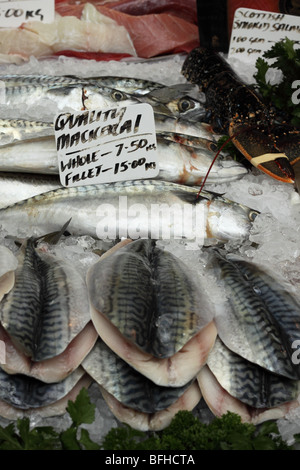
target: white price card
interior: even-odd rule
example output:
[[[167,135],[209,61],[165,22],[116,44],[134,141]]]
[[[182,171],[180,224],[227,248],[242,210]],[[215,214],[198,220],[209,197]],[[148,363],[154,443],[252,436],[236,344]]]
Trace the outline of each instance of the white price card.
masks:
[[[22,24],[29,21],[37,21],[47,23],[53,23],[55,16],[55,0],[32,0],[4,1],[0,0],[0,27],[9,28],[18,27]]]
[[[231,37],[228,54],[228,58],[237,58],[241,61],[255,63],[258,57],[262,56],[264,52],[269,50],[275,42],[288,38],[296,42],[296,47],[300,47],[300,17],[296,16],[244,8],[238,8],[235,13],[232,28]]]
[[[155,123],[153,109],[149,104],[143,103],[102,110],[84,111],[79,114],[62,113],[55,118],[54,125],[60,178],[61,184],[66,187],[103,183],[135,179],[153,178],[157,176],[159,171],[157,159]]]

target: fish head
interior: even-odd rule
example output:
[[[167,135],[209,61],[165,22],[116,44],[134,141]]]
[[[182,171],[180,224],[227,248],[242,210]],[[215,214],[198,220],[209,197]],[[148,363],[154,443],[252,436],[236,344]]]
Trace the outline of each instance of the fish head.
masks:
[[[117,89],[112,88],[104,86],[99,86],[92,84],[82,88],[83,98],[83,102],[84,106],[88,109],[93,109],[109,107],[121,106],[125,106],[138,103],[138,100],[129,94]]]
[[[165,104],[171,112],[173,116],[183,117],[192,121],[197,121],[201,118],[204,118],[206,114],[206,110],[201,102],[194,98],[189,96],[183,96],[172,100]]]
[[[229,157],[223,157],[220,155],[221,158],[218,158],[212,167],[209,174],[211,180],[213,177],[215,181],[220,183],[225,180],[226,182],[236,180],[241,178],[247,174],[248,172],[247,168],[241,163]]]
[[[216,196],[209,201],[206,226],[206,230],[207,238],[211,238],[225,241],[223,242],[231,241],[244,240],[249,238],[251,228],[254,221],[259,212],[245,205],[227,199],[220,196]]]

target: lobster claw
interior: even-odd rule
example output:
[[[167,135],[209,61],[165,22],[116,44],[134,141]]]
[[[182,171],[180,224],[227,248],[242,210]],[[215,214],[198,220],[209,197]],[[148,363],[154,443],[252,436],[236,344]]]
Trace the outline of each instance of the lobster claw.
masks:
[[[300,129],[282,125],[280,126],[276,126],[276,139],[278,147],[286,154],[293,168],[295,176],[294,179],[295,187],[300,194]]]
[[[280,148],[275,133],[271,132],[269,126],[255,126],[251,122],[241,122],[237,120],[232,120],[229,125],[229,135],[232,139],[232,141],[237,148],[251,164],[270,176],[280,181],[287,183],[294,183],[295,173],[292,165],[288,156],[285,152],[284,148]]]

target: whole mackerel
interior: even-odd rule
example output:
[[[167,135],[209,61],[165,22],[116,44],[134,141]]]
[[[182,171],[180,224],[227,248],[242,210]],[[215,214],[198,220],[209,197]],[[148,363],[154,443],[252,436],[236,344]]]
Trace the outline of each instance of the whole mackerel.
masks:
[[[200,185],[208,172],[217,151],[217,145],[210,139],[163,132],[156,132],[157,143],[156,150],[158,159],[159,171],[158,178],[166,181],[191,185]],[[0,139],[0,172],[12,172],[46,174],[58,175],[59,171],[58,156],[54,135],[41,136],[38,129],[35,136],[30,130],[25,137],[3,146]],[[243,165],[224,154],[220,154],[208,174],[207,183],[218,183],[234,181],[243,177],[248,171]],[[10,135],[13,140],[14,126],[10,130],[7,126],[4,131],[8,140]]]
[[[248,207],[206,191],[199,192],[197,188],[156,180],[137,180],[120,182],[62,188],[42,194],[0,210],[0,226],[12,235],[22,232],[22,236],[42,235],[58,230],[71,218],[68,230],[73,235],[89,235],[98,239],[113,240],[122,238],[185,239],[196,242],[201,245],[207,241],[211,243],[232,240],[242,241],[249,236],[252,223],[258,213]]]
[[[112,90],[112,96],[118,100],[118,96],[122,97],[122,94],[128,98],[136,99],[137,102],[147,102],[152,105],[154,109],[161,110],[165,114],[178,117],[181,116],[191,120],[197,120],[205,114],[204,108],[201,102],[187,93],[195,86],[188,84],[181,83],[169,86],[149,80],[128,77],[108,76],[82,77],[71,75],[54,76],[50,75],[23,75],[12,74],[0,76],[1,81],[5,86],[5,95],[8,104],[18,96],[23,100],[31,100],[32,97],[39,98],[44,96],[49,98],[54,99],[56,94],[61,94],[60,89],[67,93],[76,88],[94,92],[98,89],[100,93],[106,93]],[[122,92],[117,95],[116,91]]]

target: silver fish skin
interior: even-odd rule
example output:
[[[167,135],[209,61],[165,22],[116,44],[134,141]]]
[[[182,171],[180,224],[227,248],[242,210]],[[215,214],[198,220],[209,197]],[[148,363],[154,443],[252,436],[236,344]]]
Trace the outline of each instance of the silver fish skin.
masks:
[[[15,86],[37,84],[41,85],[62,86],[75,84],[90,83],[100,86],[117,89],[131,94],[142,95],[166,87],[163,84],[153,81],[131,77],[111,76],[95,76],[83,77],[72,75],[61,75],[13,74],[5,74],[0,76],[1,81],[5,83],[5,86],[13,87]]]
[[[185,139],[181,136],[177,134],[165,133],[157,133],[157,147],[159,166],[159,173],[158,178],[166,181],[188,185],[200,186],[210,169],[206,182],[208,184],[234,181],[239,179],[246,175],[248,171],[243,165],[224,154],[219,154],[212,167],[213,160],[217,152],[215,143],[211,140],[203,138],[195,138],[195,146],[193,146],[193,140],[191,135]]]
[[[92,76],[85,78],[90,82],[97,84],[102,84],[102,85],[114,88],[136,96],[141,96],[155,91],[160,89],[165,88],[165,85],[154,81],[132,77],[112,76]]]
[[[180,397],[191,384],[191,381],[180,387],[173,387],[159,386],[133,368],[110,349],[99,337],[95,345],[92,350],[82,362],[81,366],[92,378],[119,401],[123,404],[135,410],[146,413],[154,413],[168,407]]]
[[[143,95],[139,96],[123,91],[87,81],[72,79],[64,81],[62,78],[56,82],[50,79],[21,81],[14,84],[11,81],[9,86],[5,86],[5,92],[1,103],[9,107],[23,105],[31,108],[39,104],[51,103],[59,111],[79,110],[102,109],[123,105],[136,104],[142,102],[148,102],[153,108],[154,112],[158,112],[166,115],[175,116],[171,106],[170,108],[160,100],[156,99],[152,99],[150,95]],[[176,114],[180,115],[178,110]]]
[[[57,88],[73,86],[99,87],[101,88],[118,90],[131,96],[137,98],[141,102],[145,102],[151,104],[156,109],[161,109],[165,114],[175,116],[182,116],[192,120],[197,120],[206,113],[203,106],[196,98],[187,95],[188,91],[194,88],[192,84],[177,84],[168,86],[152,81],[127,77],[110,76],[80,77],[69,75],[62,76],[40,75],[18,75],[6,75],[0,76],[1,81],[8,89],[7,91],[8,95],[22,87],[24,93],[26,90],[34,92],[41,87],[45,87],[45,91],[50,88]]]
[[[173,117],[181,118],[190,121],[196,121],[203,120],[207,113],[202,103],[197,99],[186,94],[185,85],[180,84],[177,85],[166,87],[148,93],[138,97],[140,101],[148,103],[154,107],[154,109],[157,108],[158,104],[164,105],[168,111],[166,112],[167,116],[169,114]]]
[[[204,122],[198,121],[190,121],[181,117],[168,116],[162,113],[157,112],[155,115],[155,127],[157,132],[169,132],[191,136],[201,138],[205,138],[209,140],[217,141],[220,136],[216,135],[211,125]]]
[[[265,369],[257,365],[246,360],[226,347],[219,337],[217,337],[214,346],[207,359],[207,365],[218,381],[221,386],[232,396],[244,403],[252,407],[259,408],[272,408],[296,399],[299,394],[300,388],[300,384],[299,380],[294,380],[272,373]]]
[[[26,74],[2,74],[0,77],[1,81],[7,86],[12,87],[23,85],[61,86],[77,84],[85,84],[89,83],[94,85],[117,89],[125,92],[131,94],[141,95],[151,93],[151,92],[160,93],[158,90],[167,89],[169,88],[172,95],[180,93],[184,93],[195,88],[191,83],[177,84],[169,86],[155,81],[133,77],[105,75],[85,76],[68,75]]]
[[[49,175],[25,173],[12,173],[6,172],[4,173],[0,173],[0,208],[3,208],[34,196],[60,188],[61,184],[57,175]]]
[[[41,75],[35,74],[4,74],[0,76],[1,81],[5,84],[5,87],[13,87],[25,85],[31,86],[29,85],[56,86],[61,86],[73,84],[82,83],[82,79],[75,76],[54,75],[50,75],[42,74]]]
[[[12,341],[20,350],[34,361],[40,361],[55,357],[65,350],[73,338],[77,336],[90,320],[89,303],[85,287],[84,276],[66,261],[36,248],[34,238],[29,238],[22,246],[18,254],[18,265],[15,271],[15,282],[13,287],[3,299],[0,304],[0,318],[1,324],[10,337]]]
[[[55,142],[55,138],[52,136],[21,140],[7,145],[0,145],[0,172],[9,172],[38,174],[51,175],[58,175],[59,171],[58,166],[58,155]]]
[[[58,230],[71,218],[68,230],[71,234],[78,235],[86,234],[99,239],[112,240],[123,238],[188,239],[200,244],[204,242],[214,243],[232,240],[241,241],[248,238],[253,221],[257,213],[250,208],[203,190],[198,198],[198,189],[172,183],[155,180],[136,180],[121,182],[63,188],[40,195],[0,210],[0,226],[13,235],[21,230],[24,236],[41,235]]]
[[[187,138],[188,145],[185,145],[184,136],[179,136],[176,140],[176,134],[166,133],[157,133],[157,153],[159,169],[158,179],[176,183],[180,183],[188,185],[201,185],[211,165],[216,152],[214,142],[207,139],[195,138],[195,147],[192,147],[193,141],[192,137]],[[26,172],[44,174],[59,174],[57,151],[55,137],[46,137],[23,140],[11,145],[0,146],[0,172]],[[212,183],[230,182],[241,178],[247,173],[247,169],[241,164],[221,153],[212,167],[206,180],[207,184]]]
[[[238,264],[222,255],[218,250],[213,250],[212,261],[218,281],[224,287],[226,298],[215,319],[219,336],[227,347],[244,358],[274,373],[292,379],[299,379],[300,375],[299,365],[295,364],[292,358],[293,352],[292,345],[295,340],[300,341],[300,307],[291,299],[287,302],[287,298],[279,300],[281,293],[273,292],[266,286],[263,278],[259,279],[259,271],[249,263],[244,263],[246,275],[241,272]],[[251,278],[251,272],[256,271],[255,282]],[[262,296],[262,291],[267,293]]]
[[[29,84],[5,87],[5,97],[2,104],[11,107],[23,105],[31,108],[40,103],[45,104],[45,99],[56,107],[58,111],[67,110],[97,109],[115,107],[116,105],[125,106],[129,104],[135,104],[139,101],[132,96],[118,90],[106,87],[101,87],[91,84],[73,84],[56,86],[31,83]]]
[[[48,122],[38,121],[19,119],[0,119],[0,147],[26,140],[40,138],[53,135],[53,124]]]

